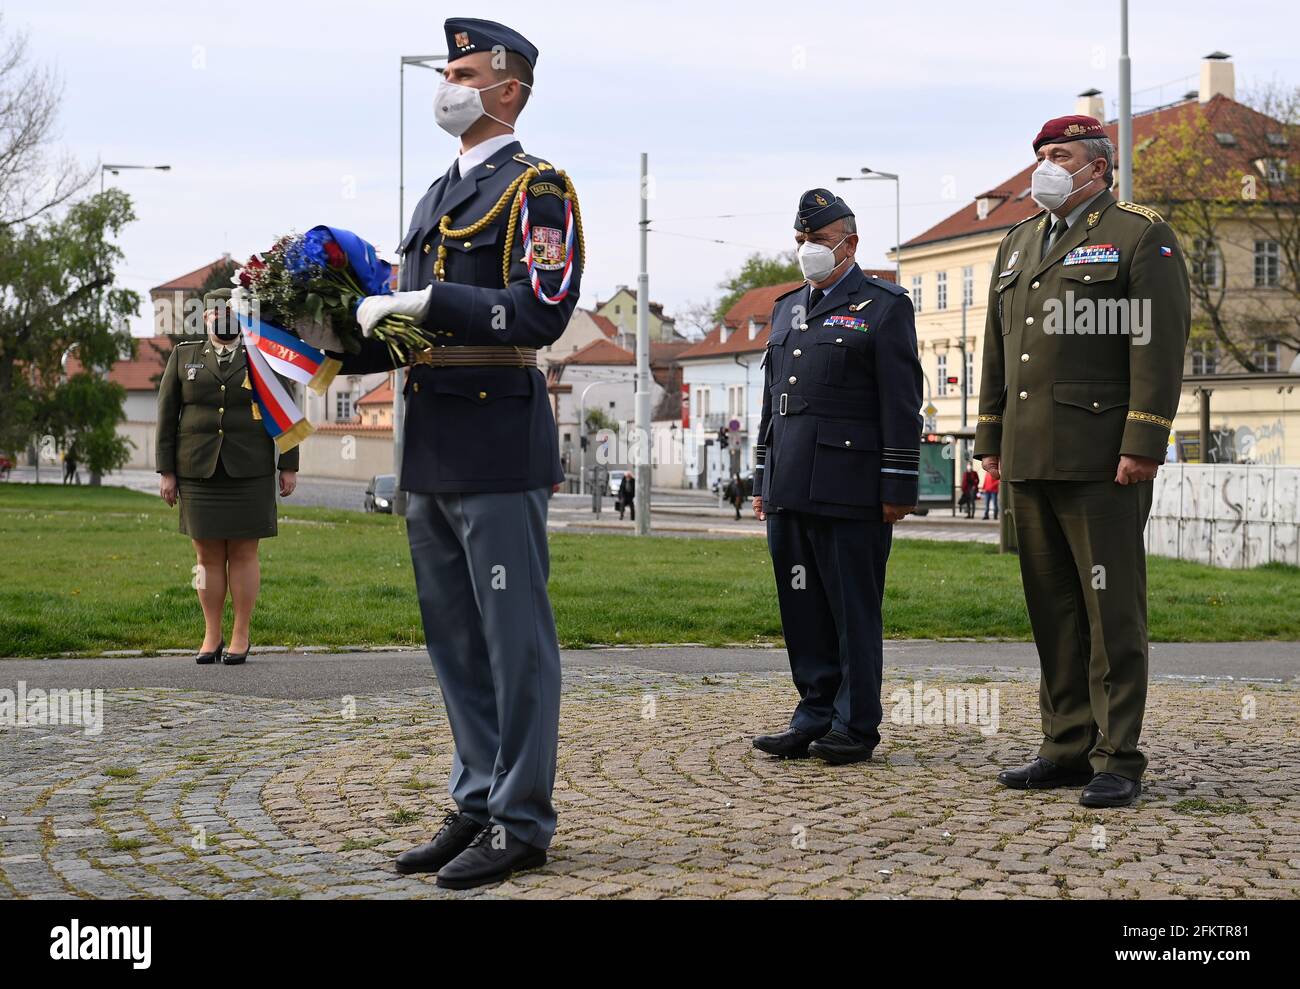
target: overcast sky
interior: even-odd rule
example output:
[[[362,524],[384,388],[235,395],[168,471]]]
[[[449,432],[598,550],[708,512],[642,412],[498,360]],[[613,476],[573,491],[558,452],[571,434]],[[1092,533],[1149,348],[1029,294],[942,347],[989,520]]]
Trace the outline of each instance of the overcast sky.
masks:
[[[570,172],[581,198],[589,253],[580,304],[589,305],[637,277],[638,153],[649,152],[653,183],[650,294],[671,310],[718,296],[716,285],[752,251],[788,248],[795,204],[804,189],[828,185],[845,196],[859,216],[862,265],[885,267],[884,253],[894,242],[894,190],[890,182],[833,183],[868,166],[902,175],[902,238],[916,234],[1028,162],[1031,138],[1046,118],[1073,111],[1075,94],[1092,86],[1104,91],[1109,117],[1116,110],[1119,0],[1085,4],[1022,0],[1004,3],[746,2],[484,2],[456,6],[423,2],[278,2],[5,0],[5,25],[28,31],[36,58],[56,69],[66,84],[59,140],[85,162],[170,163],[171,173],[125,172],[109,181],[132,193],[140,219],[124,235],[124,283],[140,292],[230,252],[239,260],[269,245],[278,234],[323,223],[354,229],[391,257],[398,240],[398,56],[443,52],[442,20],[455,12],[508,22],[540,48],[535,92],[517,130],[524,147]],[[1143,0],[1130,5],[1135,110],[1171,101],[1197,86],[1201,56],[1220,48],[1235,59],[1238,91],[1272,80],[1300,84],[1300,4],[1262,0]],[[455,155],[456,141],[436,128],[431,105],[437,74],[408,68],[406,102],[407,210]]]

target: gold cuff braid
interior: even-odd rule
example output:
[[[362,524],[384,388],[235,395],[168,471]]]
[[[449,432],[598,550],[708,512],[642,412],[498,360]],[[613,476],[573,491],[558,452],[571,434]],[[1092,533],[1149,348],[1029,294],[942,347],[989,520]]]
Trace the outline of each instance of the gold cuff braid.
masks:
[[[1003,417],[1000,415],[986,414],[981,414],[978,418],[978,423],[999,424],[1003,423]]]
[[[1130,411],[1127,416],[1128,420],[1152,424],[1159,426],[1167,430],[1172,427],[1172,421],[1168,419],[1149,413],[1137,411]]]

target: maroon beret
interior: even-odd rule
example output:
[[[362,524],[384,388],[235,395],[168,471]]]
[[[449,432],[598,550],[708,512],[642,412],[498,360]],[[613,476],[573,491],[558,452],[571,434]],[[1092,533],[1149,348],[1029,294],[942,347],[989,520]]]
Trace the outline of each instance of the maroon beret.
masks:
[[[1083,115],[1069,115],[1052,119],[1045,123],[1033,142],[1033,148],[1036,152],[1042,145],[1049,143],[1061,143],[1092,138],[1106,137],[1103,125],[1094,117]]]

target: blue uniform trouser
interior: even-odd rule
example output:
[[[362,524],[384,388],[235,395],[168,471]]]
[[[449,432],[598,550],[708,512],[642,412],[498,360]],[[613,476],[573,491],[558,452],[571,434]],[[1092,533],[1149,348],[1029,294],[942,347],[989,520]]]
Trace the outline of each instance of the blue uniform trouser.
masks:
[[[560,656],[546,584],[549,570],[546,524],[549,491],[543,488],[522,492],[455,494],[409,493],[406,519],[417,589],[428,651],[438,678],[455,743],[449,790],[461,813],[481,823],[493,822],[527,844],[547,848],[557,826],[552,796],[556,766],[560,689]]]
[[[880,740],[883,633],[881,610],[893,526],[880,521],[841,519],[782,510],[768,513],[767,534],[777,583],[779,608],[794,682],[801,699],[790,723],[793,729],[819,734],[835,729],[873,748]]]

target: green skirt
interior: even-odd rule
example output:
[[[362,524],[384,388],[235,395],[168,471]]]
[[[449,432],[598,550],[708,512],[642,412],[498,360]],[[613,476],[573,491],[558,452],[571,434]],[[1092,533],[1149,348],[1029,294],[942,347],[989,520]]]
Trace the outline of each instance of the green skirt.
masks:
[[[257,539],[277,536],[276,475],[272,474],[246,478],[234,478],[229,475],[218,457],[216,469],[210,478],[178,478],[179,508],[179,531],[195,539]]]

